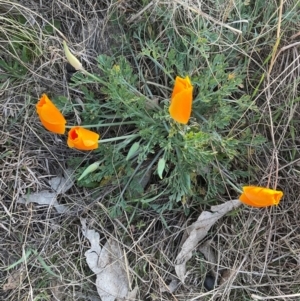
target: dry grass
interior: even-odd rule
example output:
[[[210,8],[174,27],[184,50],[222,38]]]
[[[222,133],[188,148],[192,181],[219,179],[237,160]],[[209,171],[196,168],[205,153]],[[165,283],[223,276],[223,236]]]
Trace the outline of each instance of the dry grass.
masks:
[[[274,24],[266,24],[262,30],[283,33],[276,52],[269,62],[273,64],[262,65],[272,49],[266,45],[256,46],[260,40],[239,42],[233,47],[239,47],[242,54],[249,48],[248,80],[245,87],[251,95],[258,86],[259,79],[251,80],[257,69],[269,71],[268,77],[259,88],[255,97],[261,114],[260,122],[253,126],[253,132],[261,132],[270,140],[272,147],[266,146],[263,155],[249,154],[248,162],[257,168],[257,184],[280,187],[285,193],[284,199],[278,207],[263,209],[243,208],[219,222],[210,232],[209,237],[217,260],[215,264],[220,276],[219,283],[213,291],[206,291],[203,285],[204,279],[211,268],[200,252],[195,251],[195,255],[189,265],[189,273],[185,285],[180,284],[175,292],[169,293],[163,290],[175,278],[174,263],[185,227],[195,220],[202,208],[187,218],[181,211],[168,212],[163,216],[168,226],[166,228],[157,212],[140,210],[131,216],[126,214],[117,220],[110,219],[108,212],[109,201],[105,197],[118,186],[92,190],[80,188],[75,185],[66,193],[59,197],[59,201],[70,208],[67,213],[60,215],[52,208],[20,204],[16,201],[25,194],[49,188],[49,179],[55,175],[61,175],[67,167],[67,160],[71,157],[77,157],[82,163],[89,155],[70,151],[59,138],[42,130],[35,115],[33,95],[36,99],[43,91],[56,95],[74,96],[78,91],[68,88],[60,39],[66,37],[74,50],[79,53],[85,65],[92,69],[97,54],[111,52],[116,44],[115,35],[119,29],[108,21],[111,16],[123,14],[133,22],[139,20],[141,10],[149,12],[156,9],[156,4],[143,6],[137,1],[118,1],[114,3],[107,1],[25,1],[13,4],[8,1],[0,0],[0,46],[0,58],[7,60],[11,54],[7,47],[14,33],[7,20],[22,15],[27,21],[29,39],[41,53],[35,56],[33,62],[26,64],[27,71],[23,78],[1,80],[0,103],[0,282],[0,299],[12,301],[24,300],[99,300],[94,284],[95,278],[86,264],[84,254],[88,246],[81,233],[79,218],[84,216],[100,234],[102,245],[111,236],[117,239],[125,249],[134,286],[139,285],[138,300],[253,300],[252,295],[259,296],[263,300],[300,300],[300,233],[300,201],[299,176],[300,172],[299,83],[300,66],[299,61],[299,36],[296,31]],[[201,16],[207,22],[216,28],[226,21],[231,11],[237,9],[235,1],[218,1],[223,11],[217,10],[218,5],[208,0],[199,5],[194,1],[186,1],[184,9],[188,20],[193,20],[195,11],[202,9],[214,19]],[[45,33],[44,26],[53,18],[60,23],[60,31],[52,34]],[[296,9],[297,1],[282,3],[283,12]],[[274,15],[280,10],[280,5],[270,1],[274,8]],[[170,9],[175,11],[179,7],[170,2]],[[10,267],[23,257],[23,261],[14,267]],[[30,256],[25,255],[30,250],[34,250]],[[275,44],[276,36],[269,39]]]

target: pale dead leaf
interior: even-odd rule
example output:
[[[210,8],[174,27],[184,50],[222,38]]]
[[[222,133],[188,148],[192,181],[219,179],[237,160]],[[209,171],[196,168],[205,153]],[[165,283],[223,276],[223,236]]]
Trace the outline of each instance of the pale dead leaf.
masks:
[[[48,181],[53,191],[44,190],[39,192],[28,194],[18,199],[17,203],[27,204],[28,203],[36,203],[40,205],[44,205],[53,206],[57,212],[61,214],[67,212],[67,207],[58,203],[57,199],[57,195],[65,192],[72,187],[73,181],[71,178],[71,170],[65,170],[65,177],[54,177]]]
[[[86,260],[88,265],[92,271],[96,274],[100,273],[102,270],[102,268],[98,267],[98,260],[101,252],[100,241],[100,235],[94,230],[88,229],[86,225],[86,221],[85,219],[81,219],[82,228],[82,232],[84,236],[88,239],[91,245],[90,249],[85,252]]]
[[[42,191],[26,195],[25,197],[22,197],[17,200],[17,203],[27,204],[28,203],[36,203],[40,205],[44,205],[53,206],[56,210],[57,212],[62,214],[62,213],[66,212],[67,208],[63,205],[58,204],[57,199],[57,193],[55,192],[51,192],[44,190]]]
[[[211,241],[206,241],[198,247],[198,251],[202,253],[204,256],[207,262],[207,263],[210,267],[210,272],[213,277],[217,279],[217,274],[216,270],[217,264],[217,259],[211,245]]]
[[[103,301],[113,301],[117,298],[125,298],[127,295],[129,290],[129,286],[126,272],[124,268],[124,260],[122,252],[118,243],[114,240],[110,238],[106,243],[103,248],[100,255],[99,260],[99,265],[103,270],[97,274],[96,284],[98,293]]]
[[[241,205],[241,202],[238,200],[231,200],[219,205],[210,207],[212,212],[204,211],[201,213],[196,222],[191,225],[188,229],[189,236],[183,244],[179,253],[176,258],[175,263],[175,270],[178,277],[183,283],[186,276],[186,263],[192,256],[192,252],[200,241],[205,237],[212,226],[222,217],[227,213]]]
[[[126,272],[124,255],[120,247],[118,242],[111,238],[105,244],[102,249],[99,244],[100,240],[99,233],[93,230],[87,228],[85,219],[81,219],[82,229],[83,235],[90,241],[91,247],[85,254],[87,262],[90,268],[96,275],[96,284],[98,293],[102,301],[127,300],[131,300],[136,297],[137,289],[135,289],[131,292],[129,292],[129,283]]]
[[[211,245],[211,241],[207,241],[200,245],[200,247],[198,249],[204,256],[208,263],[212,266],[216,265],[217,263],[217,259],[214,252],[212,247]]]
[[[73,171],[68,169],[64,171],[64,175],[63,177],[59,177],[57,176],[50,179],[49,182],[50,185],[53,190],[54,191],[58,194],[64,193],[72,187],[74,183],[71,176]]]

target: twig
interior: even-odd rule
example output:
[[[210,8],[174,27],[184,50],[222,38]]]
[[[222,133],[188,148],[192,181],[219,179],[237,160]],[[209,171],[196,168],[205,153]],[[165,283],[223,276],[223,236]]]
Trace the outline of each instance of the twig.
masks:
[[[289,49],[293,47],[295,47],[299,45],[300,45],[300,41],[298,42],[296,42],[283,47],[279,50],[274,60],[275,61],[276,61],[279,55],[284,51]]]
[[[139,17],[147,10],[153,5],[154,5],[156,1],[152,1],[137,13],[129,18],[127,21],[128,23],[132,23],[133,21]]]
[[[268,296],[264,297],[253,294],[251,296],[253,299],[258,300],[266,300],[283,299],[288,298],[299,297],[300,295],[300,293],[296,294],[283,295],[273,296]]]
[[[295,39],[296,37],[300,36],[300,30],[299,32],[291,36],[291,39]]]

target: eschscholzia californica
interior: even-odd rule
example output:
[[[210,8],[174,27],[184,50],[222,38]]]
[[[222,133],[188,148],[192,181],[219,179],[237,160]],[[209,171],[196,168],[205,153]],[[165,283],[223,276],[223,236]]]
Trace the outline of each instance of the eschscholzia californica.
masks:
[[[68,138],[67,143],[70,148],[75,148],[79,150],[93,150],[98,148],[98,142],[100,135],[92,131],[86,129],[79,126],[77,126],[72,128],[71,129],[68,134]]]
[[[169,109],[170,116],[176,121],[183,124],[187,124],[189,120],[191,113],[192,108],[193,92],[193,87],[190,80],[188,76],[184,78],[177,76],[175,80],[173,91],[171,97],[171,103]]]
[[[278,205],[280,201],[283,196],[283,192],[263,187],[253,186],[244,186],[243,188],[243,192],[239,199],[241,202],[250,206],[257,207],[266,207],[276,205]]]
[[[83,70],[82,64],[80,62],[70,51],[65,41],[63,41],[63,45],[65,54],[68,61],[73,68],[78,71],[79,70]]]
[[[46,94],[43,94],[40,99],[38,103],[36,105],[37,112],[41,121],[41,122],[46,129],[52,132],[59,134],[64,134],[65,132],[65,127],[66,121],[64,117],[57,107],[51,101]]]

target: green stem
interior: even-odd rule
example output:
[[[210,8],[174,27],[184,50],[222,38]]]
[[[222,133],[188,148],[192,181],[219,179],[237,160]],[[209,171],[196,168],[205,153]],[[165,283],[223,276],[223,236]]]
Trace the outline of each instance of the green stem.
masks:
[[[111,142],[120,140],[124,140],[130,138],[134,138],[139,137],[139,134],[131,134],[133,135],[128,135],[117,137],[109,138],[105,139],[101,139],[100,138],[99,143]]]
[[[91,125],[84,125],[80,127],[86,128],[101,127],[111,126],[124,125],[133,124],[137,123],[133,121],[128,121],[126,122],[121,122],[107,123],[103,123],[102,125],[102,123]],[[69,129],[75,127],[73,126],[64,126]]]
[[[106,84],[106,82],[104,81],[99,77],[93,74],[92,74],[85,70],[81,70],[81,72],[93,79],[98,82],[104,84]]]
[[[243,193],[243,191],[228,179],[226,179],[226,182],[233,188],[238,192],[241,194]]]

